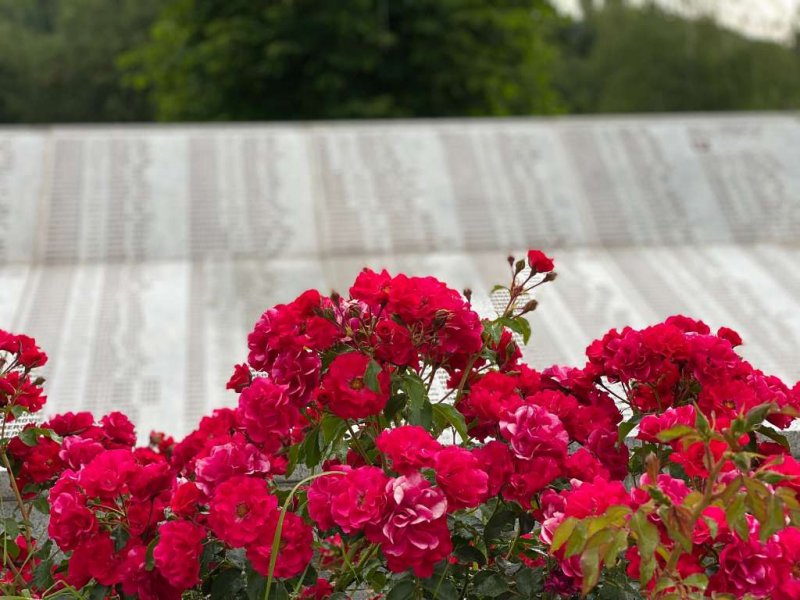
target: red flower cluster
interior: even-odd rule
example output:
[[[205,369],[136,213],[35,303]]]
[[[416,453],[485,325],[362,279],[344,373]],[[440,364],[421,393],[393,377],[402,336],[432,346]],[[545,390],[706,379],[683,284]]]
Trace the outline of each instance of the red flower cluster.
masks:
[[[643,330],[614,330],[588,347],[583,368],[552,367],[539,372],[523,364],[513,331],[525,333],[524,316],[536,303],[516,304],[531,289],[554,278],[552,259],[533,249],[522,262],[513,260],[509,307],[495,320],[480,320],[464,297],[438,280],[363,270],[346,297],[309,291],[262,314],[248,338],[248,362],[236,366],[227,387],[238,394],[238,406],[214,411],[180,442],[153,432],[149,448],[137,448],[133,424],[119,412],[96,421],[89,413],[68,413],[27,428],[6,446],[18,491],[28,499],[48,497],[50,508],[49,536],[68,558],[49,575],[79,589],[93,581],[120,595],[169,600],[227,571],[238,586],[257,578],[289,579],[301,597],[322,599],[344,589],[378,560],[394,574],[411,570],[418,578],[444,578],[447,569],[502,568],[519,555],[526,568],[547,570],[544,587],[551,594],[575,595],[596,569],[562,540],[549,563],[524,549],[557,541],[560,527],[615,530],[598,538],[597,560],[624,554],[626,572],[653,593],[669,588],[646,575],[656,572],[702,582],[708,592],[784,600],[800,597],[800,499],[800,464],[778,443],[764,440],[763,419],[784,428],[800,413],[800,391],[753,368],[736,353],[740,336],[726,327],[713,334],[704,323],[679,316]],[[29,373],[47,360],[31,338],[0,332],[0,407],[7,421],[43,406],[42,384]],[[14,555],[0,585],[31,581],[40,559],[27,535],[13,541]],[[319,470],[290,494],[275,477],[292,473],[299,463]],[[513,540],[484,539],[478,528],[500,530],[511,518]],[[430,398],[438,374],[445,375],[444,399]],[[642,445],[632,453],[622,438],[632,430]],[[721,499],[742,498],[733,520]],[[332,577],[317,580],[311,560]],[[621,408],[630,416],[623,432]]]

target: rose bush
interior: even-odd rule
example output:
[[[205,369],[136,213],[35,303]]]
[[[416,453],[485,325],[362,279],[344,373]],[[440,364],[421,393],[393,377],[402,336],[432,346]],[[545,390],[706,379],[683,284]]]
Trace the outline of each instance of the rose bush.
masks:
[[[4,597],[171,600],[181,598],[349,598],[358,593],[365,597],[469,599],[492,598],[800,598],[800,468],[781,433],[800,413],[800,390],[757,370],[735,352],[741,337],[726,327],[713,334],[706,324],[679,315],[649,328],[615,330],[589,345],[583,367],[552,367],[538,372],[523,363],[517,343],[531,336],[526,314],[537,308],[529,293],[555,278],[552,259],[532,250],[525,261],[510,260],[510,284],[495,291],[509,296],[503,313],[481,321],[464,295],[433,279],[362,270],[346,297],[309,291],[262,314],[248,338],[248,362],[236,366],[227,387],[239,395],[237,407],[214,411],[181,441],[153,432],[146,447],[137,447],[133,424],[119,412],[97,419],[89,413],[66,413],[6,436],[14,420],[41,409],[46,400],[36,369],[48,359],[31,338],[0,331],[0,457],[17,501],[16,516],[3,519],[3,562],[0,585]],[[31,512],[47,514],[49,535],[35,539]],[[299,485],[284,484],[303,469]]]

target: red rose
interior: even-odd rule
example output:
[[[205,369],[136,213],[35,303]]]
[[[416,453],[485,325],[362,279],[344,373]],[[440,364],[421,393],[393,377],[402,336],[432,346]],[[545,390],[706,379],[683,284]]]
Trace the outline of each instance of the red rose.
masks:
[[[329,408],[332,413],[343,419],[360,419],[379,413],[385,406],[389,396],[390,376],[387,370],[383,368],[377,373],[378,391],[374,391],[369,388],[365,379],[365,374],[370,361],[368,356],[355,352],[350,352],[337,356],[331,363],[328,371],[322,381],[323,392],[320,397],[321,402]]]
[[[467,450],[456,446],[448,446],[437,453],[435,461],[436,482],[445,494],[447,498],[449,511],[453,511],[477,506],[486,500],[488,493],[488,474],[480,468],[479,460]]]
[[[96,456],[105,450],[102,444],[94,439],[86,438],[76,435],[64,437],[59,454],[59,458],[70,468],[76,470],[80,469],[83,465],[87,464]]]
[[[335,498],[343,488],[344,474],[331,474],[323,477],[319,477],[311,482],[307,494],[309,515],[317,524],[319,528],[324,531],[333,528],[335,524],[331,512]],[[337,465],[337,470],[350,471],[350,466]]]
[[[295,513],[287,512],[282,526],[278,556],[274,571],[274,576],[280,578],[291,578],[301,573],[305,570],[313,555],[313,533],[311,528],[299,517]],[[265,576],[268,575],[273,540],[277,526],[277,519],[271,519],[257,533],[256,541],[248,546],[246,554],[256,571]]]
[[[389,458],[393,470],[400,474],[410,474],[425,467],[432,467],[434,463],[436,454],[443,447],[423,427],[414,425],[405,425],[395,428],[382,431],[376,440],[376,447]]]
[[[76,493],[62,493],[51,500],[50,517],[48,527],[49,537],[54,540],[61,550],[66,551],[72,550],[83,540],[91,538],[98,530],[99,524],[93,512],[86,507],[86,498]]]
[[[153,462],[135,469],[132,472],[128,482],[128,486],[131,493],[136,499],[147,501],[164,492],[171,490],[175,481],[175,475],[166,461],[162,459],[160,462]]]
[[[239,422],[253,441],[262,445],[263,450],[267,452],[277,452],[285,442],[291,442],[293,430],[302,426],[303,418],[298,408],[291,402],[284,386],[278,385],[266,378],[255,378],[251,385],[243,390],[239,398],[239,405],[237,411]]]
[[[218,486],[210,503],[210,511],[208,517],[208,524],[217,537],[232,547],[242,547],[254,541],[259,534],[259,529],[270,519],[277,519],[278,500],[269,493],[263,480],[245,476],[235,476]]]
[[[592,483],[582,483],[563,493],[566,499],[566,505],[564,513],[567,517],[574,517],[581,519],[591,516],[598,516],[604,514],[609,507],[619,505],[627,506],[631,504],[630,497],[623,484],[618,481],[607,481],[597,477]]]
[[[171,500],[170,507],[173,513],[182,517],[190,517],[197,513],[198,504],[202,496],[202,493],[194,482],[188,481],[178,486]]]
[[[249,386],[252,380],[252,374],[250,368],[245,364],[238,364],[234,366],[234,371],[226,385],[226,389],[231,389],[240,394],[247,386]]]
[[[494,440],[488,442],[483,446],[475,449],[471,452],[478,460],[481,467],[488,475],[488,492],[489,496],[496,496],[507,482],[509,478],[514,471],[514,466],[511,452],[506,444],[499,441]]]
[[[80,471],[78,478],[79,483],[88,497],[110,500],[123,493],[125,485],[131,472],[136,467],[130,450],[108,450],[98,455]]]
[[[546,273],[552,271],[554,267],[554,261],[539,250],[532,249],[527,252],[527,262],[532,271],[539,273]]]
[[[324,600],[331,596],[335,591],[333,586],[326,579],[319,578],[314,585],[304,588],[301,594],[300,598],[304,600]]]
[[[106,437],[104,444],[108,449],[119,448],[125,449],[132,448],[136,443],[136,437],[134,425],[130,421],[127,416],[120,412],[112,412],[105,416],[101,420],[101,425]]]
[[[420,361],[408,328],[389,319],[381,319],[375,327],[375,356],[379,359],[400,366],[409,366],[416,367]]]
[[[200,557],[203,550],[202,542],[206,535],[205,529],[187,521],[170,521],[163,524],[159,529],[159,540],[153,552],[154,562],[159,571],[172,586],[182,590],[189,589],[199,582]]]
[[[364,466],[353,470],[346,474],[331,499],[332,503],[330,510],[333,521],[342,528],[345,533],[354,534],[361,530],[365,524],[374,523],[380,520],[387,503],[386,486],[389,480],[379,467]]]

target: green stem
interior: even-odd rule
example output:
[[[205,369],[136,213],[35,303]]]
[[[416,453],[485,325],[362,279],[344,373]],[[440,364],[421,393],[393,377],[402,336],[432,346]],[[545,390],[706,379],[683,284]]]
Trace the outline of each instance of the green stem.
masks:
[[[286,499],[281,510],[273,539],[271,550],[268,572],[267,584],[265,592],[264,600],[268,600],[270,596],[272,583],[279,550],[283,525],[288,508],[291,501],[299,489],[304,485],[309,482],[322,477],[337,474],[345,474],[345,471],[326,471],[326,472],[310,475],[296,484]]]

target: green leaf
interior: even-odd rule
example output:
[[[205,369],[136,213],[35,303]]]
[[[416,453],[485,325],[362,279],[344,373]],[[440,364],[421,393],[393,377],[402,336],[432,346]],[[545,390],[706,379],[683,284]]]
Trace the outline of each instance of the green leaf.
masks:
[[[725,509],[726,520],[730,528],[736,531],[742,540],[747,540],[749,535],[747,522],[744,517],[745,513],[745,495],[737,494]]]
[[[483,571],[473,579],[473,590],[479,597],[484,598],[484,597],[493,598],[500,596],[509,590],[507,582],[499,574],[488,571]]]
[[[247,596],[248,600],[263,600],[266,592],[266,578],[254,570],[253,570],[251,565],[248,565],[246,570]]]
[[[772,494],[767,502],[765,519],[760,522],[760,529],[759,534],[762,544],[771,536],[785,527],[785,523],[783,503],[780,497]]]
[[[659,432],[656,437],[659,441],[668,442],[696,433],[695,429],[685,425],[675,425],[677,426]]]
[[[33,570],[33,581],[32,579],[33,586],[41,590],[45,590],[49,588],[53,585],[54,581],[52,574],[53,562],[51,558],[48,558],[40,562]]]
[[[523,338],[523,342],[527,344],[531,336],[531,327],[529,322],[523,315],[515,318],[505,318],[499,319],[500,323],[519,335]]]
[[[471,546],[467,544],[462,544],[454,549],[453,554],[459,561],[468,565],[474,563],[478,564],[480,566],[486,565],[486,558],[480,550],[474,546]]]
[[[99,585],[95,585],[91,590],[86,600],[104,600],[108,595],[110,588],[107,586]]]
[[[636,415],[629,420],[620,424],[618,428],[619,433],[618,438],[618,443],[624,443],[629,433],[638,425],[642,418],[642,415]]]
[[[773,403],[766,403],[757,406],[747,412],[745,418],[745,431],[748,432],[753,430],[762,423],[765,419],[776,407]]]
[[[646,514],[639,510],[632,515],[630,522],[631,530],[636,538],[640,556],[642,561],[642,567],[640,570],[640,580],[643,585],[646,585],[652,577],[655,567],[654,553],[660,541],[660,537],[658,529],[648,518]]]
[[[431,593],[433,598],[440,600],[459,600],[459,592],[446,576],[444,571],[441,573],[435,573],[433,577],[421,581],[423,588]]]
[[[786,436],[781,434],[769,426],[764,425],[757,428],[756,431],[760,434],[778,443],[787,449],[790,449],[790,444]]]
[[[407,600],[413,597],[416,586],[413,581],[406,580],[398,583],[390,590],[386,596],[386,600]]]
[[[543,574],[541,569],[534,570],[524,566],[515,576],[516,592],[522,596],[529,599],[540,598],[543,590]]]
[[[43,496],[38,496],[32,503],[34,508],[39,512],[45,515],[49,515],[50,511],[49,503],[47,498]]]
[[[599,548],[595,547],[589,549],[582,554],[580,561],[583,575],[582,591],[584,597],[596,586],[599,579],[600,569],[600,555]]]
[[[385,417],[388,419],[392,419],[396,414],[404,409],[408,400],[408,394],[403,393],[392,394],[387,402],[383,412]]]
[[[432,407],[434,418],[439,417],[454,427],[464,443],[468,440],[467,426],[466,425],[464,416],[452,405],[440,402],[431,406]]]
[[[568,557],[581,552],[585,546],[588,536],[588,530],[586,522],[580,521],[576,526],[567,543],[565,553],[567,557]]]
[[[327,414],[321,420],[319,425],[322,436],[322,442],[325,448],[326,447],[339,437],[347,427],[347,423],[335,415]]]
[[[696,415],[695,422],[695,427],[702,435],[707,436],[709,435],[711,430],[709,421],[699,408],[695,404],[695,411]]]
[[[3,519],[3,529],[7,537],[12,538],[16,538],[19,534],[20,531],[18,523],[16,519],[11,517],[6,517],[8,518]]]
[[[244,580],[242,576],[242,572],[237,569],[227,569],[214,577],[213,582],[211,587],[210,600],[224,600],[235,597],[244,587]]]
[[[576,517],[568,517],[561,522],[554,533],[551,545],[551,552],[554,553],[560,549],[567,541],[571,536],[579,521]]]
[[[703,515],[702,518],[708,527],[710,535],[712,539],[716,539],[718,535],[719,531],[719,526],[718,522],[714,519],[708,516]]]
[[[684,585],[702,590],[705,590],[709,582],[708,578],[705,574],[701,573],[696,573],[683,578],[682,582]]]
[[[505,529],[512,529],[516,519],[516,513],[509,509],[504,508],[497,511],[488,521],[484,529],[484,537],[487,547],[493,541],[501,538],[502,534]]]
[[[408,424],[421,426],[429,430],[433,421],[433,409],[428,397],[426,386],[420,377],[415,373],[408,373],[403,376],[403,388],[408,396]]]
[[[39,431],[37,427],[30,427],[32,428],[27,428],[21,431],[18,436],[23,443],[28,446],[34,446],[38,443]]]
[[[321,459],[321,455],[319,427],[315,427],[308,432],[302,445],[301,454],[304,458],[304,463],[307,467],[312,468],[318,465]]]
[[[376,393],[380,393],[381,391],[378,375],[381,373],[381,366],[374,360],[370,360],[367,366],[364,376],[364,382],[368,389]]]

